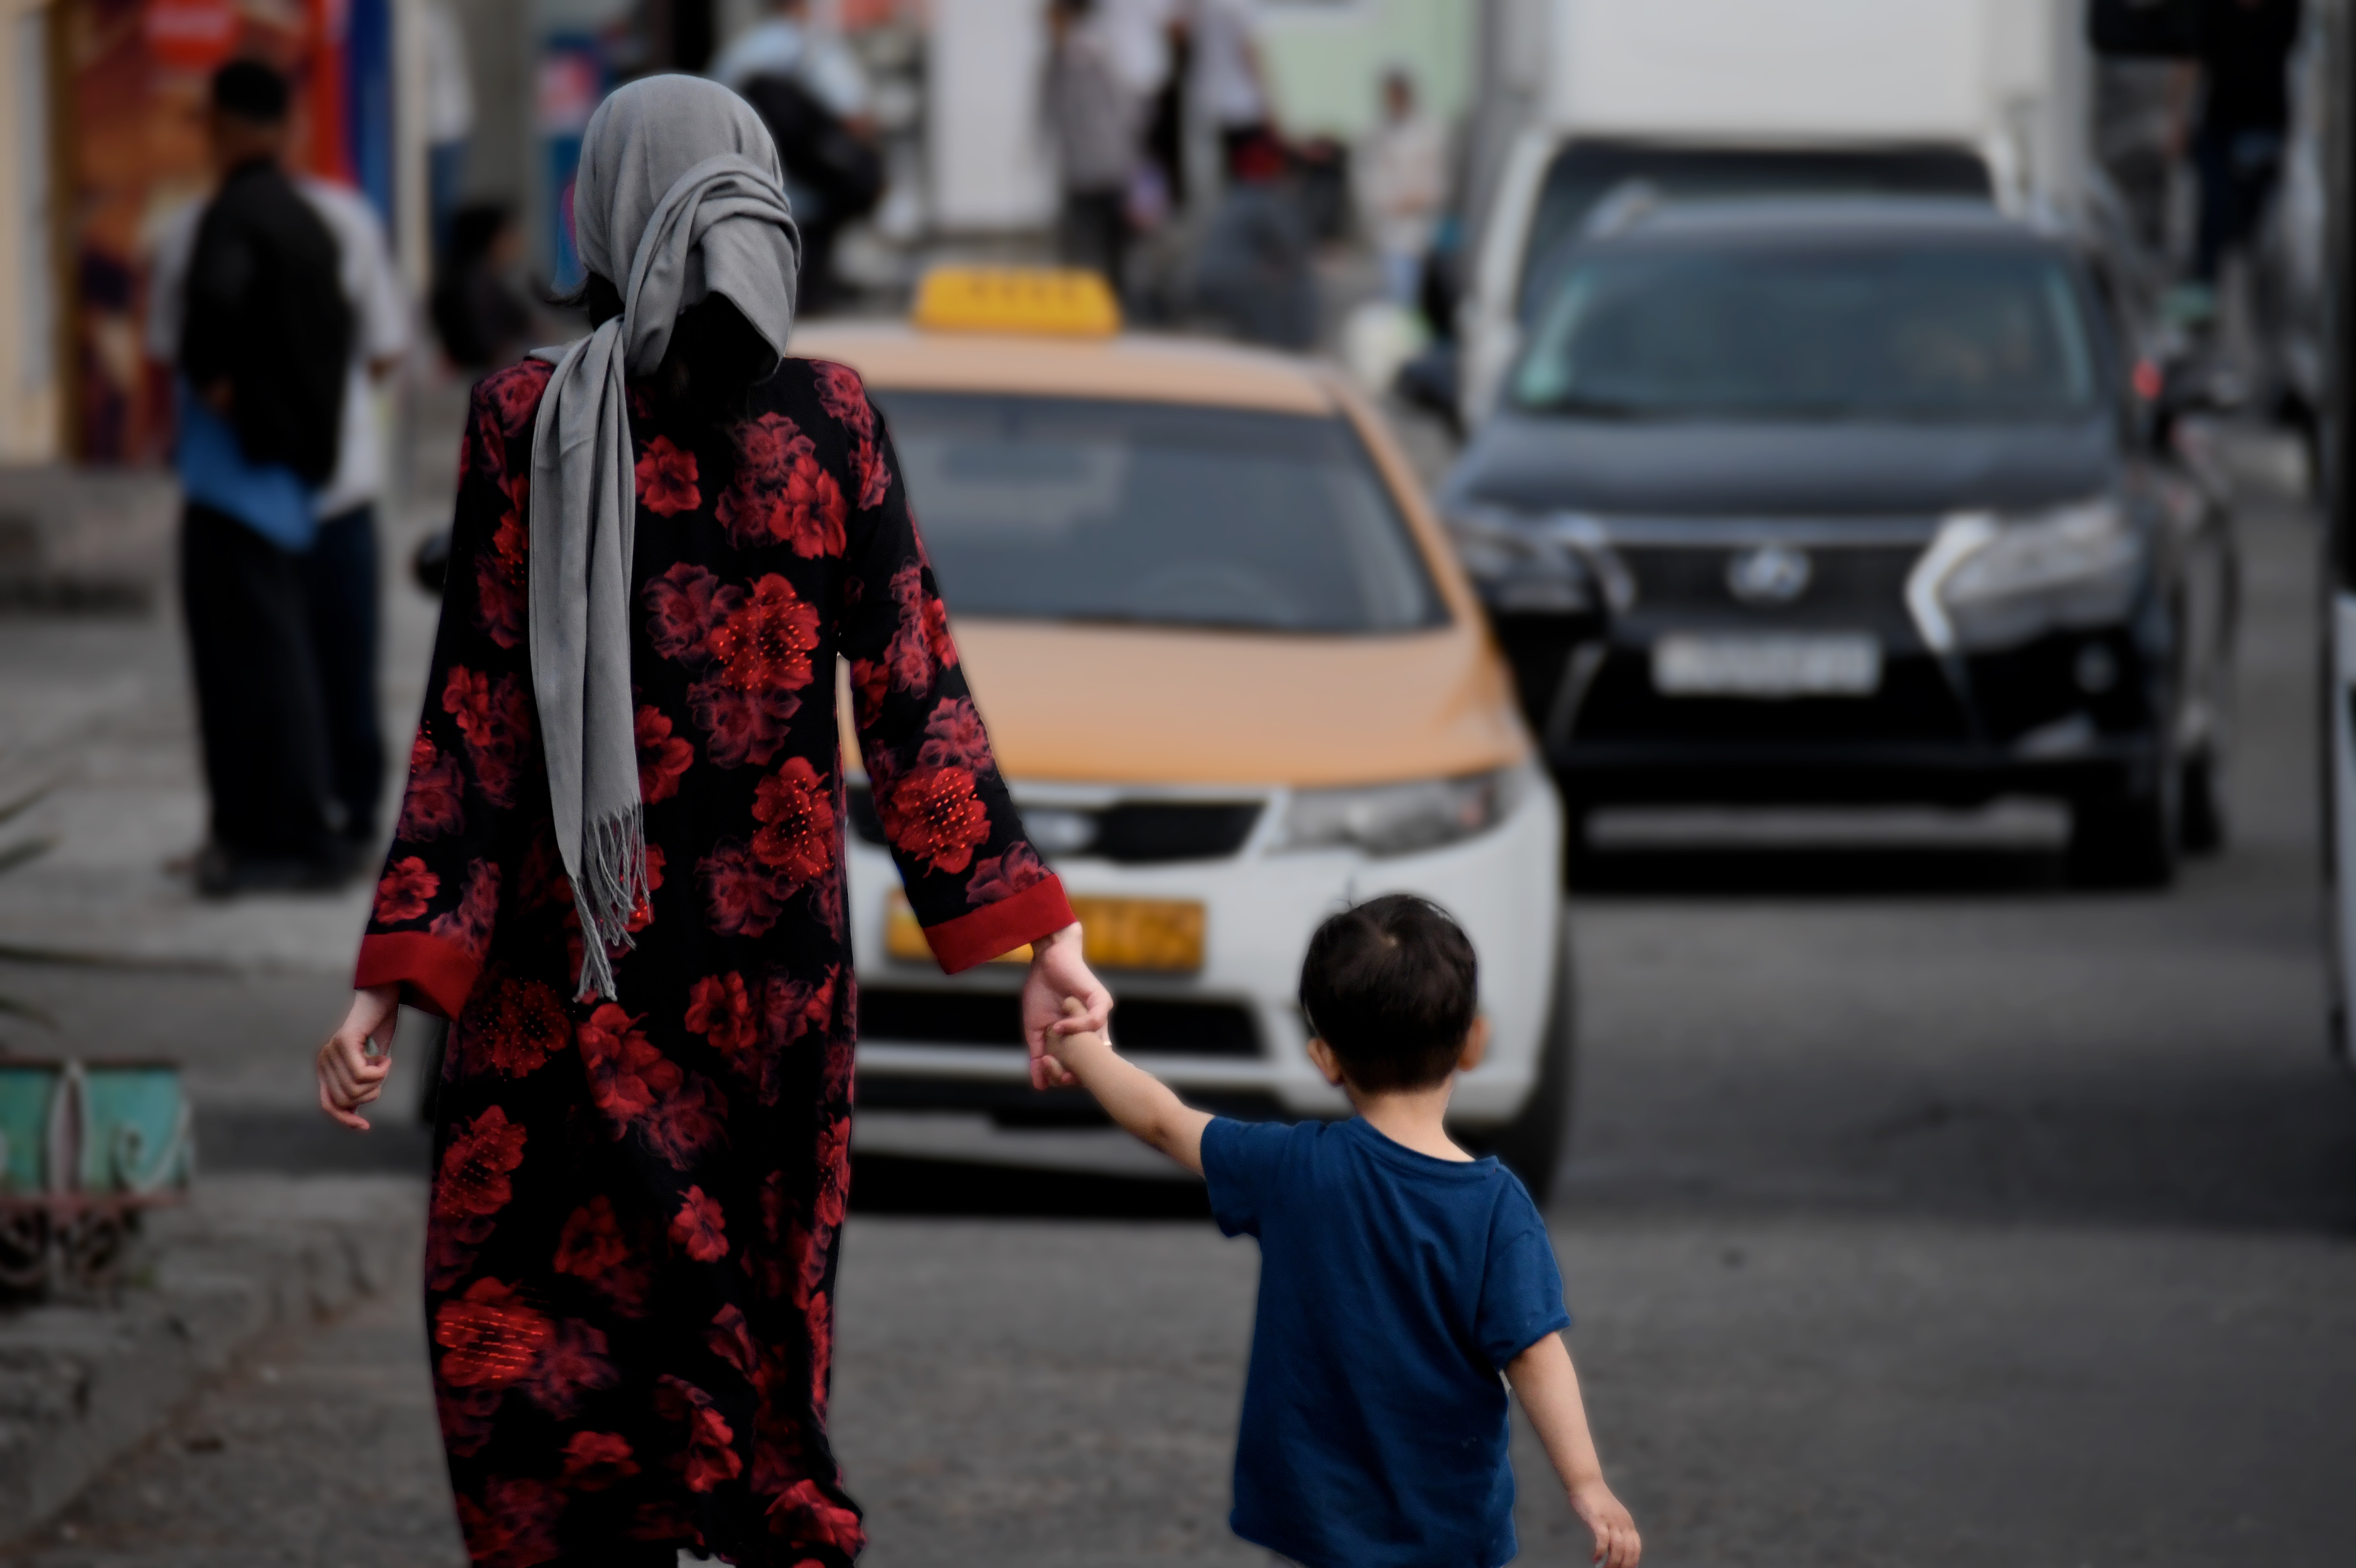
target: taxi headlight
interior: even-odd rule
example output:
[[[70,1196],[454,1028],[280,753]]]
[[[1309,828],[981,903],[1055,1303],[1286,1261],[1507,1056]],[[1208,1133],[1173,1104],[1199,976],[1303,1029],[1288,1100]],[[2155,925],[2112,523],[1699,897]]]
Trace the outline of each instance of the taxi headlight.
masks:
[[[1596,588],[1591,570],[1569,541],[1552,535],[1536,519],[1510,509],[1483,503],[1461,503],[1449,509],[1445,521],[1461,559],[1486,605],[1502,613],[1585,614],[1596,608]]]
[[[1471,775],[1361,788],[1303,790],[1293,794],[1274,848],[1280,851],[1354,848],[1374,857],[1390,857],[1443,847],[1487,832],[1509,816],[1529,789],[1533,770],[1526,764]]]
[[[2147,564],[2145,543],[2114,499],[2099,498],[2016,517],[1976,513],[1950,518],[1910,580],[1907,597],[1926,642],[1937,652],[1987,652],[2015,646],[2055,629],[2080,629],[2115,624],[2128,617]]]

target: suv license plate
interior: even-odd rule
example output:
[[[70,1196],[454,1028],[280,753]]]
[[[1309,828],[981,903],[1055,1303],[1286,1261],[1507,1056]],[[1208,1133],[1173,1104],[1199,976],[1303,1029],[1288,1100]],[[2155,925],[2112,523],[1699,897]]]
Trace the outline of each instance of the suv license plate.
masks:
[[[1661,636],[1653,646],[1652,679],[1656,691],[1670,697],[1707,696],[1766,699],[1808,696],[1869,696],[1879,688],[1882,654],[1878,638],[1869,634],[1707,635],[1679,634]]]

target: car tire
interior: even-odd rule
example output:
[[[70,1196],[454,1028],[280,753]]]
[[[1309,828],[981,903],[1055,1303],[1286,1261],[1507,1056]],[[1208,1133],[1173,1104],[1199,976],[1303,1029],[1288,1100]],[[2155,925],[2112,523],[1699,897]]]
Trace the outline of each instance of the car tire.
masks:
[[[2094,888],[2159,888],[2172,881],[2181,837],[2180,779],[2175,767],[2162,768],[2160,784],[2146,791],[2121,789],[2080,797],[2072,804],[2072,821],[2067,857],[2071,880],[2078,886]]]
[[[1520,1114],[1511,1122],[1470,1139],[1513,1170],[1542,1207],[1569,1151],[1574,1098],[1577,1010],[1569,920],[1566,912],[1547,1018],[1540,1041],[1541,1057],[1537,1080]]]
[[[2215,757],[2205,755],[2187,762],[2183,766],[2180,798],[2179,847],[2186,855],[2207,855],[2222,849],[2228,838],[2228,827],[2220,767]]]

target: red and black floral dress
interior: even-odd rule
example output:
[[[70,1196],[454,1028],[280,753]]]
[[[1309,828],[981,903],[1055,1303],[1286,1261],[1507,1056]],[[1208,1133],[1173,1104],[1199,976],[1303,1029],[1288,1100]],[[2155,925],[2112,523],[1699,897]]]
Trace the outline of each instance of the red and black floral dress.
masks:
[[[637,947],[616,957],[616,1001],[574,1003],[583,935],[552,835],[526,640],[527,496],[535,411],[551,370],[530,361],[487,379],[475,391],[463,448],[448,586],[402,811],[357,968],[359,987],[400,984],[409,1003],[450,1019],[425,1274],[434,1380],[460,1518],[475,1563],[510,1568],[548,1562],[662,1563],[689,1544],[740,1564],[848,1564],[863,1538],[826,1436],[833,1285],[845,1200],[856,1006],[842,871],[843,797],[833,670],[846,657],[862,753],[910,900],[942,965],[954,972],[1068,924],[1065,893],[1024,839],[964,680],[885,430],[853,372],[788,358],[734,428],[699,422],[631,391],[637,496],[631,653],[651,894],[631,923]]]

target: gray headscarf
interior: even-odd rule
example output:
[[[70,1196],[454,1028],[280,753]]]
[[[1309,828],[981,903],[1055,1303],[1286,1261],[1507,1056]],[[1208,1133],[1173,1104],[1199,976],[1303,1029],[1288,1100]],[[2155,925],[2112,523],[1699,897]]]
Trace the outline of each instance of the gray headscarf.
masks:
[[[587,125],[574,188],[573,229],[584,267],[617,284],[624,312],[569,347],[537,351],[557,366],[538,410],[530,500],[529,642],[558,841],[585,938],[578,998],[616,997],[607,948],[632,946],[626,922],[648,889],[635,736],[628,617],[635,516],[635,475],[625,376],[649,373],[662,362],[679,313],[714,293],[725,295],[780,357],[789,338],[801,247],[770,134],[745,101],[709,80],[670,74],[636,81],[608,97]]]

